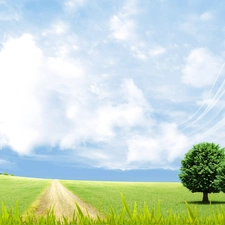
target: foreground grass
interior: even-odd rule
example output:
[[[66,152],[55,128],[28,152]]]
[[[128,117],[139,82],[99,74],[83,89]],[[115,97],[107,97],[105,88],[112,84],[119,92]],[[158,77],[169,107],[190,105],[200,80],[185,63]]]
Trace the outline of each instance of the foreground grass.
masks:
[[[225,224],[225,195],[221,193],[219,194],[211,194],[210,198],[212,201],[211,205],[205,204],[201,204],[202,194],[198,192],[194,194],[190,192],[179,183],[149,183],[115,182],[101,182],[79,181],[61,181],[61,183],[81,198],[92,205],[105,214],[105,218],[99,218],[95,220],[92,218],[84,216],[79,208],[76,212],[72,221],[68,221],[65,217],[61,221],[57,221],[53,211],[48,211],[47,216],[37,217],[33,215],[30,210],[26,217],[24,213],[31,204],[47,187],[50,183],[50,180],[4,176],[0,176],[0,203],[3,202],[0,206],[0,224],[83,224],[162,224],[203,224],[214,225]],[[16,201],[19,201],[16,207]],[[123,193],[124,197],[119,194]]]
[[[192,193],[187,189],[183,187],[181,183],[169,183],[165,182],[155,183],[119,182],[106,182],[84,181],[70,181],[62,180],[61,183],[79,197],[83,200],[91,204],[106,215],[108,215],[110,211],[109,206],[113,206],[113,208],[116,214],[121,213],[121,201],[120,192],[124,195],[126,201],[129,208],[133,208],[134,201],[137,203],[137,210],[141,210],[144,201],[150,209],[157,208],[159,199],[161,203],[161,212],[163,216],[168,215],[168,211],[172,209],[173,213],[178,214],[183,214],[187,212],[185,201],[192,207],[198,204],[198,211],[200,215],[205,216],[209,215],[213,211],[218,210],[219,206],[225,204],[225,194],[221,193],[217,194],[210,194],[209,197],[212,202],[211,207],[207,204],[201,204],[202,197],[202,193]]]
[[[41,179],[27,178],[10,176],[0,175],[0,191],[1,189],[0,198],[0,205],[3,201],[5,206],[8,210],[14,210],[15,206],[16,201],[20,202],[18,212],[20,214],[24,213],[27,209],[47,187],[50,183],[50,180]],[[0,206],[0,215],[1,213],[1,204]]]
[[[225,208],[222,207],[216,211],[212,211],[209,215],[205,216],[201,216],[198,212],[197,208],[191,208],[186,202],[186,213],[179,214],[175,214],[170,210],[165,217],[161,213],[160,201],[158,203],[158,207],[150,210],[145,203],[141,211],[137,211],[137,205],[134,203],[133,209],[129,208],[123,196],[121,196],[123,205],[122,209],[120,213],[116,214],[113,208],[111,208],[109,214],[103,218],[94,219],[88,216],[84,216],[78,205],[73,217],[70,221],[64,217],[60,220],[57,220],[54,214],[54,210],[48,211],[46,216],[37,217],[32,214],[30,214],[25,217],[21,216],[18,211],[18,204],[14,213],[8,212],[3,203],[2,206],[2,213],[0,216],[0,225],[15,224],[39,224],[58,225],[62,224],[67,225],[71,224],[90,225],[94,224],[103,225],[108,224],[117,225],[121,224],[132,225],[147,225],[155,224],[174,225],[190,224],[201,225],[221,225],[225,224]]]

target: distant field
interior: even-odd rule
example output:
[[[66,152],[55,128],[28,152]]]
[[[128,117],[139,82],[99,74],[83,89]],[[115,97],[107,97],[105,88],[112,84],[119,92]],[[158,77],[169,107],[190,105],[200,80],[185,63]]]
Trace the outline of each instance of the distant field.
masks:
[[[129,208],[133,208],[133,205],[136,200],[138,209],[143,209],[143,203],[146,202],[149,208],[157,208],[158,200],[160,200],[161,212],[163,215],[167,215],[168,210],[172,209],[172,212],[178,214],[183,213],[187,213],[186,205],[185,205],[184,201],[187,201],[191,207],[197,206],[198,210],[201,215],[207,215],[212,210],[219,209],[221,204],[225,209],[225,194],[221,193],[215,194],[210,194],[209,197],[212,202],[211,206],[209,205],[201,204],[202,197],[202,193],[192,193],[187,189],[183,187],[181,183],[172,183],[162,182],[158,183],[120,182],[106,182],[84,181],[70,181],[62,180],[61,183],[84,201],[88,202],[104,213],[108,214],[110,206],[113,206],[115,213],[119,213],[122,207],[120,193],[123,194],[128,204]]]
[[[1,203],[4,202],[4,204],[8,210],[12,209],[16,206],[15,205],[17,199],[19,203],[19,213],[23,213],[47,187],[50,183],[50,180],[40,179],[28,178],[0,175],[0,215],[1,213]]]

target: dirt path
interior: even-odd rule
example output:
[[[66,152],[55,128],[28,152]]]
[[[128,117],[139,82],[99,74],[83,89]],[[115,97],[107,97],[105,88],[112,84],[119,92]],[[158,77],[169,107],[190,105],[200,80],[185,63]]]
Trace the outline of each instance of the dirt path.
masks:
[[[35,213],[37,215],[46,215],[47,210],[51,208],[51,207],[55,207],[54,208],[55,215],[57,219],[61,219],[63,214],[66,218],[71,219],[76,208],[75,202],[78,204],[84,214],[87,215],[86,210],[86,208],[88,212],[91,217],[95,218],[98,216],[96,215],[102,216],[97,210],[87,203],[86,203],[76,196],[61,184],[58,180],[54,180],[48,188],[43,196],[41,197],[39,205]]]

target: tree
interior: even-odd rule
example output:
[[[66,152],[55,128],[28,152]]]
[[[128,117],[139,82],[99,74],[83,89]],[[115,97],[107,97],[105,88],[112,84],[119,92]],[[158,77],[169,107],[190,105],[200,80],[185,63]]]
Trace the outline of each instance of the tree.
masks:
[[[184,186],[192,192],[203,192],[203,197],[202,202],[208,202],[208,193],[216,193],[220,192],[220,187],[218,184],[218,180],[217,178],[218,172],[222,164],[225,160],[224,148],[220,148],[220,146],[213,143],[204,142],[194,145],[193,148],[186,153],[184,158],[181,162],[182,165],[180,171],[179,177]]]
[[[218,169],[217,175],[216,178],[215,183],[220,190],[221,191],[225,192],[225,163],[222,163]]]

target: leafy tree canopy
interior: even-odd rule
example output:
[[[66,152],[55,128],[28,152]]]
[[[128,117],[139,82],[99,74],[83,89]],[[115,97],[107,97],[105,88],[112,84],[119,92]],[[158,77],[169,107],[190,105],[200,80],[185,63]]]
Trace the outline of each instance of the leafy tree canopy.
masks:
[[[220,167],[218,169],[218,173],[216,177],[215,183],[220,191],[224,192],[225,194],[225,163],[222,163]]]
[[[184,158],[181,162],[182,165],[180,171],[179,177],[184,186],[188,188],[191,192],[203,192],[203,201],[208,201],[208,193],[217,193],[221,190],[218,179],[218,172],[222,166],[225,160],[224,148],[220,148],[220,146],[213,143],[204,142],[194,145],[192,149],[187,152]],[[223,172],[220,173],[223,174]]]

